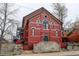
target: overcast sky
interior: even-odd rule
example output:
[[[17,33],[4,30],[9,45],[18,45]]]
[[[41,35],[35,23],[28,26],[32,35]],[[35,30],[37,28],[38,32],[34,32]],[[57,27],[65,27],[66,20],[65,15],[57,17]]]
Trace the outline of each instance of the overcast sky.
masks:
[[[17,5],[19,8],[18,13],[18,17],[17,17],[20,22],[22,22],[23,16],[27,15],[32,12],[40,8],[41,7],[43,7],[47,9],[48,11],[52,12],[53,11],[52,8],[52,4],[50,3],[30,3],[26,4],[17,4]],[[67,22],[72,19],[74,22],[75,20],[76,19],[74,18],[79,17],[79,4],[77,3],[65,3],[65,4],[68,9],[68,15],[66,19],[65,18],[65,22]]]

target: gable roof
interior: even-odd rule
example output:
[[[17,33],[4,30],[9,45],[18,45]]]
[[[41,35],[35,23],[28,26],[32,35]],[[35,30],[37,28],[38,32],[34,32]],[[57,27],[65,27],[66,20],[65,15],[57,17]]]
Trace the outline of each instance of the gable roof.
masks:
[[[23,17],[22,27],[26,18],[28,20],[40,13],[44,11],[51,15],[54,19],[55,20],[59,23],[63,23],[53,15],[43,7],[40,8],[33,12]]]

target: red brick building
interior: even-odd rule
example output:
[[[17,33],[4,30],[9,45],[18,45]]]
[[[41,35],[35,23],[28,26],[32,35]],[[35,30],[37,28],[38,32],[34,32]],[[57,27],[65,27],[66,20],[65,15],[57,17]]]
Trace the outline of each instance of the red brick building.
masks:
[[[48,11],[44,8],[43,7],[35,11],[30,14],[23,17],[23,20],[22,27],[24,30],[23,36],[24,40],[26,40],[27,43],[31,45],[38,43],[42,41],[54,41],[59,43],[61,47],[62,43],[62,38],[61,27],[61,23],[59,19],[58,19]]]
[[[79,29],[77,29],[75,28],[71,33],[71,34],[67,36],[69,42],[75,42],[79,43]]]

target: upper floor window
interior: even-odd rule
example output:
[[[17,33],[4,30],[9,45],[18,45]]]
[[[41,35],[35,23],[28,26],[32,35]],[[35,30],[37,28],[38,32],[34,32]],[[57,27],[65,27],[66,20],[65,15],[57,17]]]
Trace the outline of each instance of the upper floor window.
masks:
[[[37,20],[37,24],[42,24],[42,20]]]
[[[35,29],[36,28],[32,27],[32,36],[36,35],[35,34]]]
[[[46,14],[45,17],[46,18],[47,18]]]
[[[58,37],[58,31],[56,31],[56,37]]]
[[[43,23],[43,27],[44,29],[48,29],[48,21],[44,20]]]

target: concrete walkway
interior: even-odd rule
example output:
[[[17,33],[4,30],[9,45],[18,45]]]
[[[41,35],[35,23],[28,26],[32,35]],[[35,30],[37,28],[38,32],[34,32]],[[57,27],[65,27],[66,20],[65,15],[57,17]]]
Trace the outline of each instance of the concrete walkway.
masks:
[[[66,51],[64,52],[55,52],[49,53],[45,53],[33,54],[20,54],[23,56],[79,56],[79,51]]]

